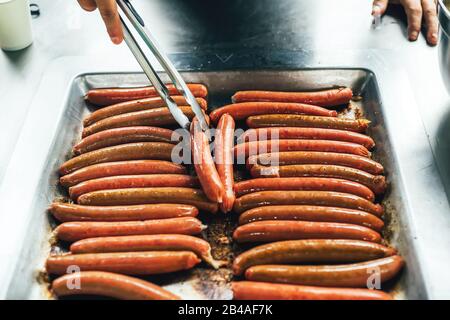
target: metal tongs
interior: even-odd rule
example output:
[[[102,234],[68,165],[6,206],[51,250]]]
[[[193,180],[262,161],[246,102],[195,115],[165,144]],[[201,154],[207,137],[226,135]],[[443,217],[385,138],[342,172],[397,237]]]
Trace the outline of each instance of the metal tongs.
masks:
[[[179,73],[168,58],[163,52],[156,41],[145,26],[146,25],[129,0],[116,0],[123,14],[119,12],[124,34],[125,41],[150,81],[169,109],[174,118],[181,127],[189,130],[190,122],[188,118],[181,110],[171,97],[168,89],[157,73],[144,52],[129,29],[124,20],[123,13],[134,28],[155,57],[161,65],[179,92],[183,95],[187,102],[191,107],[199,122],[202,130],[206,131],[209,127],[202,110],[194,96]]]

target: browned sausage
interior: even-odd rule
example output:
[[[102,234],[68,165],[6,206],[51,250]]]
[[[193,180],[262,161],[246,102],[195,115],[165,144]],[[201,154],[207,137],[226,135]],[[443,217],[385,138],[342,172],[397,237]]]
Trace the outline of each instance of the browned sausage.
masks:
[[[389,280],[399,273],[404,264],[403,259],[399,256],[392,256],[384,258],[351,264],[337,265],[306,265],[302,266],[274,265],[264,265],[252,267],[246,270],[245,277],[249,280],[271,282],[319,286],[332,287],[366,287],[373,283],[372,280],[379,277],[381,283]]]
[[[102,131],[115,128],[141,126],[153,126],[160,127],[176,125],[177,123],[167,106],[162,108],[158,108],[135,112],[122,114],[103,119],[83,129],[82,136],[83,138]],[[180,106],[179,109],[191,120],[195,115],[191,108],[186,106]]]
[[[154,87],[149,87],[127,88],[106,88],[89,90],[85,97],[87,101],[95,105],[103,106],[133,100],[148,98],[158,96],[158,94]],[[206,97],[208,93],[207,88],[201,84],[188,84],[187,86],[195,97]],[[170,95],[178,95],[180,94],[176,88],[172,84],[168,84],[167,87]]]
[[[103,148],[118,145],[137,142],[157,142],[178,143],[177,134],[173,131],[168,129],[155,127],[125,127],[123,128],[118,128],[102,131],[87,137],[83,139],[73,147],[73,153],[77,155]],[[174,140],[171,139],[173,135]]]
[[[376,216],[367,212],[363,211],[345,208],[322,206],[298,205],[281,205],[279,206],[269,206],[257,207],[244,212],[240,215],[239,220],[240,225],[257,221],[274,220],[298,220],[305,221],[328,222],[346,223],[360,225],[370,228],[376,231],[380,232],[384,226],[384,222]]]
[[[302,240],[282,241],[261,245],[251,249],[241,254],[234,260],[233,267],[233,271],[235,275],[240,275],[249,267],[258,265],[277,264],[334,263],[341,263],[358,262],[377,259],[395,255],[396,251],[393,249],[380,244],[357,240],[327,239],[310,239],[306,240]]]
[[[328,152],[315,152],[294,151],[290,152],[284,152],[266,153],[250,156],[247,161],[247,166],[250,170],[253,164],[281,166],[290,165],[311,164],[336,165],[358,169],[376,175],[382,174],[384,170],[383,166],[377,162],[367,157],[351,154]]]
[[[232,98],[233,102],[258,101],[275,101],[286,102],[307,103],[322,106],[335,106],[345,104],[351,100],[353,93],[351,88],[343,88],[331,89],[318,91],[304,92],[287,92],[265,91],[239,91],[234,94]]]
[[[114,272],[132,275],[144,275],[168,273],[173,272],[190,269],[196,265],[201,261],[194,253],[186,251],[150,251],[148,252],[131,252],[109,253],[79,254],[71,254],[51,256],[46,260],[46,269],[49,274],[55,274],[59,275],[66,274],[70,269],[70,267],[77,266],[82,271],[97,271]]]
[[[185,217],[196,217],[198,214],[198,210],[195,206],[176,204],[155,204],[141,205],[119,206],[108,206],[104,207],[94,206],[83,206],[74,204],[54,202],[49,209],[55,218],[62,222],[79,221],[136,221]]]
[[[174,145],[169,143],[157,142],[143,142],[139,143],[133,143],[109,147],[89,152],[73,158],[65,162],[59,169],[61,175],[65,175],[72,172],[85,167],[96,164],[107,162],[130,160],[142,160],[146,159],[163,160],[171,160],[172,152]]]
[[[250,116],[265,114],[300,114],[335,117],[337,116],[337,112],[334,110],[330,110],[317,106],[299,103],[271,102],[245,102],[241,103],[235,103],[221,107],[211,112],[210,117],[215,124],[223,114],[228,114],[236,120],[243,120]]]
[[[267,242],[287,240],[314,239],[351,239],[375,242],[379,243],[382,240],[380,234],[373,230],[362,226],[340,223],[320,222],[298,221],[259,221],[240,226],[233,232],[233,239],[240,243],[243,242]]]
[[[208,242],[202,239],[188,235],[174,234],[158,234],[156,235],[146,235],[90,238],[78,241],[74,243],[70,246],[70,251],[75,254],[84,253],[126,252],[147,251],[192,251],[205,261],[217,269],[222,264],[214,259],[211,254],[211,248]]]
[[[77,170],[60,178],[60,183],[65,187],[70,187],[84,181],[94,179],[113,176],[147,174],[187,174],[186,168],[182,165],[173,163],[168,161],[156,160],[135,160],[133,161],[121,161],[104,163],[88,166]]]
[[[202,131],[198,119],[194,118],[191,125],[191,143],[193,164],[203,190],[208,199],[213,202],[222,203],[223,195],[225,191],[224,186],[217,171],[214,161],[212,157],[208,139],[205,132]]]
[[[70,196],[73,200],[77,200],[79,196],[93,191],[130,188],[157,187],[198,187],[199,183],[197,178],[187,175],[157,174],[151,175],[141,175],[108,177],[90,180],[81,183],[69,188],[69,192]]]
[[[242,181],[235,184],[234,188],[237,198],[246,194],[260,191],[283,190],[304,191],[308,190],[313,191],[332,191],[353,194],[373,202],[375,197],[373,192],[367,187],[359,183],[342,179],[328,178],[304,177],[290,177],[286,178],[259,178]]]
[[[303,127],[322,128],[344,130],[363,133],[367,129],[370,122],[366,119],[357,119],[357,120],[341,118],[301,115],[286,115],[271,114],[267,115],[252,116],[247,119],[246,123],[250,128],[269,127]]]
[[[312,286],[288,285],[249,281],[240,281],[238,282],[232,282],[232,288],[235,300],[392,300],[392,297],[388,294],[379,290],[344,288],[332,288]]]
[[[350,142],[362,145],[369,149],[371,149],[376,145],[372,138],[366,135],[350,131],[342,130],[318,128],[290,127],[271,127],[269,128],[264,128],[250,129],[245,132],[238,138],[238,143],[253,141],[259,141],[277,139],[306,139],[329,140]]]
[[[345,179],[359,183],[368,187],[377,195],[385,192],[386,188],[386,184],[385,177],[381,175],[376,176],[361,170],[348,167],[333,165],[311,165],[295,165],[277,166],[265,167],[267,166],[254,165],[251,169],[251,173],[252,177],[319,177]]]
[[[370,152],[365,147],[361,145],[348,142],[325,140],[304,140],[287,139],[283,140],[272,140],[248,142],[234,146],[234,153],[238,160],[262,153],[304,151],[315,152],[313,151],[351,154],[366,157],[370,157]]]
[[[168,234],[180,234],[193,235],[198,234],[206,228],[198,219],[191,217],[174,218],[157,220],[134,221],[118,222],[66,222],[59,225],[54,232],[58,239],[71,242],[89,238],[98,237],[120,236],[137,235]]]
[[[121,114],[140,111],[152,109],[157,108],[165,107],[165,103],[163,101],[160,97],[154,97],[150,98],[146,98],[137,100],[128,101],[101,108],[95,111],[89,115],[84,119],[83,124],[86,127],[100,120],[113,116]],[[172,96],[172,98],[177,105],[188,105],[184,97],[182,96]],[[205,99],[201,98],[195,98],[203,110],[207,110],[207,103]]]
[[[55,295],[59,297],[78,295],[95,295],[109,297],[122,300],[180,300],[179,297],[164,289],[152,283],[136,278],[114,273],[93,271],[88,271],[84,272],[74,273],[61,276],[52,282],[52,290]],[[79,287],[73,285],[79,281]]]
[[[325,191],[292,191],[288,192],[282,191],[261,191],[242,196],[235,201],[234,209],[237,213],[241,213],[245,211],[259,206],[276,205],[309,205],[330,206],[347,208],[365,211],[381,217],[383,210],[381,205],[373,203],[363,198],[350,194]]]
[[[234,188],[233,156],[234,135],[235,123],[233,118],[229,114],[224,114],[220,119],[216,129],[215,146],[215,160],[218,173],[224,187],[223,199],[221,206],[221,210],[226,213],[232,210],[235,199]]]

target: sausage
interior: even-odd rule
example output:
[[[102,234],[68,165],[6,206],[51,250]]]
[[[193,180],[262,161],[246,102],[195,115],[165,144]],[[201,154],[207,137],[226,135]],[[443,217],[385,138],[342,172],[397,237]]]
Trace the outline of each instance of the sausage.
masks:
[[[177,135],[174,131],[168,129],[155,127],[126,127],[122,128],[118,128],[102,131],[87,137],[83,139],[73,147],[72,151],[76,155],[107,147],[124,144],[138,142],[159,142],[176,143],[178,142]],[[171,139],[173,135],[174,140]]]
[[[259,221],[240,226],[233,232],[233,239],[239,243],[250,242],[269,242],[287,240],[314,239],[350,239],[368,241],[377,243],[381,242],[381,237],[379,233],[371,229],[362,226],[342,223],[321,222],[299,221]]]
[[[384,221],[374,215],[364,211],[345,208],[322,206],[298,205],[282,205],[278,206],[266,206],[253,208],[241,214],[239,218],[239,224],[241,225],[257,221],[274,220],[296,220],[322,222],[331,222],[346,223],[364,226],[380,232],[384,226]]]
[[[82,136],[84,138],[88,136],[105,130],[124,127],[145,126],[151,126],[160,127],[176,125],[178,124],[167,107],[164,107],[141,111],[122,114],[103,119],[83,129]],[[191,107],[181,106],[178,108],[191,120],[195,115]]]
[[[210,118],[215,124],[223,114],[228,114],[233,117],[236,121],[245,119],[250,116],[265,114],[300,114],[335,117],[337,116],[337,112],[334,110],[330,110],[317,106],[299,103],[271,102],[245,102],[241,103],[236,103],[224,106],[217,109],[210,113]]]
[[[306,140],[284,139],[282,140],[277,140],[255,141],[239,144],[234,147],[234,153],[237,159],[247,158],[247,157],[263,153],[297,151],[310,151],[331,152],[357,155],[365,157],[370,157],[370,152],[363,146],[348,142],[325,140]]]
[[[156,160],[133,160],[131,161],[122,161],[103,163],[88,166],[77,170],[60,178],[60,183],[65,187],[70,187],[87,180],[96,179],[105,177],[126,175],[149,174],[187,174],[186,168],[182,165],[173,163],[168,161]]]
[[[310,191],[332,191],[344,193],[349,193],[366,199],[373,202],[375,197],[373,192],[367,187],[359,183],[342,179],[307,177],[289,177],[287,178],[259,178],[242,181],[235,184],[234,189],[237,197],[239,197],[253,192],[277,190]]]
[[[327,239],[310,239],[306,240],[299,240],[283,241],[266,244],[255,247],[239,255],[233,262],[233,273],[240,276],[247,268],[258,265],[278,264],[333,263],[343,263],[367,261],[391,256],[396,254],[395,250],[380,244],[357,240]]]
[[[52,290],[55,295],[59,297],[78,295],[95,295],[109,297],[122,300],[181,300],[179,297],[164,289],[154,284],[144,280],[119,274],[107,272],[89,271],[76,273],[67,274],[58,278],[52,282]],[[79,287],[68,285],[79,282]]]
[[[248,117],[246,121],[249,128],[272,127],[307,127],[333,129],[345,130],[362,133],[366,131],[370,123],[370,121],[366,119],[355,119],[357,120],[350,119],[331,117],[314,116],[304,115],[288,115],[270,114],[268,115],[261,115]]]
[[[194,167],[203,190],[209,200],[216,203],[221,203],[222,201],[225,190],[214,163],[209,145],[209,140],[205,133],[202,131],[198,120],[194,118],[191,125],[191,141],[192,155]]]
[[[234,300],[393,300],[390,295],[380,290],[344,288],[331,288],[312,286],[307,286],[280,284],[269,283],[250,281],[231,282]]]
[[[245,271],[245,278],[249,280],[282,283],[308,285],[330,287],[367,287],[371,284],[375,277],[382,283],[391,279],[402,269],[404,262],[400,256],[391,256],[374,260],[352,264],[336,265],[299,265],[295,266],[279,265],[264,265],[251,267]]]
[[[172,152],[174,145],[169,143],[159,142],[141,142],[139,143],[133,143],[109,147],[89,152],[75,157],[65,162],[59,169],[61,175],[65,175],[82,168],[92,165],[107,162],[130,160],[141,160],[145,159],[162,160],[171,160]]]
[[[109,105],[127,101],[147,98],[159,96],[154,87],[150,86],[151,87],[125,88],[106,88],[89,90],[85,97],[85,99],[90,103],[99,106]],[[205,98],[208,93],[207,88],[201,84],[186,84],[194,96]],[[166,85],[170,95],[180,95],[179,91],[171,84]]]
[[[298,165],[276,166],[267,167],[258,165],[254,165],[251,169],[251,173],[252,177],[319,177],[332,178],[345,179],[359,183],[368,187],[377,195],[382,194],[386,191],[386,184],[385,177],[381,175],[376,175],[376,176],[361,170],[348,167],[333,165],[325,165],[315,164],[311,165]]]
[[[363,198],[350,194],[327,191],[292,191],[288,192],[282,191],[261,191],[245,195],[236,199],[234,209],[237,213],[241,213],[245,211],[259,206],[276,205],[313,205],[339,207],[360,210],[368,212],[380,217],[383,213],[383,209],[381,205],[373,203]]]
[[[177,234],[196,235],[206,228],[198,219],[191,217],[181,217],[175,218],[156,220],[135,221],[115,222],[65,222],[61,224],[56,228],[54,233],[58,239],[65,241],[73,242],[78,240],[96,237],[122,236],[135,235],[168,234]]]
[[[349,142],[362,145],[370,150],[376,145],[372,138],[366,135],[350,131],[333,129],[315,128],[293,127],[270,127],[268,128],[264,128],[250,129],[244,132],[238,139],[238,143],[253,141],[259,141],[277,139],[306,139],[329,140]]]
[[[85,127],[89,126],[98,121],[109,117],[114,116],[121,114],[140,111],[164,107],[166,106],[162,99],[159,97],[152,97],[143,99],[128,101],[101,108],[93,112],[84,119],[83,124]],[[172,98],[177,105],[188,105],[188,104],[183,96],[172,96]],[[203,110],[207,110],[207,103],[205,99],[201,98],[195,98]]]
[[[109,237],[100,237],[81,240],[74,243],[70,246],[70,251],[75,254],[86,253],[126,252],[147,251],[192,251],[205,261],[217,269],[221,264],[212,257],[211,252],[211,248],[208,242],[202,239],[192,236],[176,234],[160,234],[156,235],[143,235],[131,236]]]
[[[247,161],[247,166],[250,170],[253,164],[283,166],[287,165],[310,164],[336,165],[358,169],[376,175],[382,174],[384,170],[383,166],[370,158],[353,154],[349,154],[330,152],[317,152],[295,151],[290,152],[284,152],[266,153],[250,156]]]
[[[132,275],[146,275],[167,273],[190,269],[196,265],[201,261],[194,253],[187,251],[150,251],[148,252],[131,252],[109,253],[79,254],[71,254],[51,256],[46,260],[46,267],[47,273],[59,275],[66,274],[70,267],[76,266],[80,268],[80,271],[97,271],[114,272]]]
[[[215,146],[215,160],[218,174],[224,187],[223,199],[221,206],[221,210],[225,213],[231,211],[235,200],[234,187],[233,157],[234,134],[235,124],[234,119],[228,113],[221,116],[216,129]]]
[[[187,175],[161,174],[153,174],[151,175],[141,175],[119,176],[108,177],[90,180],[78,184],[69,188],[70,197],[75,201],[82,195],[93,191],[132,188],[157,187],[198,187],[198,178]]]
[[[217,212],[218,208],[217,203],[209,201],[201,190],[190,188],[161,187],[163,188],[135,188],[121,189],[97,191],[82,195],[78,199],[78,203],[83,205],[106,206],[128,205],[139,204],[172,203],[192,205],[201,210],[213,213]]]
[[[265,91],[239,91],[234,94],[232,98],[233,102],[258,101],[274,101],[283,102],[306,103],[315,105],[328,107],[346,104],[352,99],[353,93],[351,89],[346,87],[334,89],[308,92],[287,92]]]
[[[142,205],[120,206],[108,206],[104,207],[94,206],[83,206],[74,204],[53,202],[49,209],[49,210],[56,219],[61,222],[80,221],[136,221],[185,217],[196,217],[198,214],[198,210],[195,206],[176,204],[154,204]]]

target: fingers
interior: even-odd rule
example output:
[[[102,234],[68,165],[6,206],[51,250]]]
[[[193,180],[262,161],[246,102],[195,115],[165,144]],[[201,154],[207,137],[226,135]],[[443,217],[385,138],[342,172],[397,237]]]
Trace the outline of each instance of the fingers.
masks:
[[[372,10],[372,14],[373,16],[378,15],[383,15],[385,12],[387,8],[389,0],[375,0],[373,1]]]
[[[109,35],[113,43],[118,44],[122,42],[123,38],[123,33],[122,28],[117,9],[116,0],[97,0],[96,2],[102,18],[106,26]]]
[[[94,11],[97,7],[97,6],[94,0],[78,0],[79,5],[85,10],[88,11]]]
[[[417,40],[421,28],[422,14],[422,5],[421,0],[402,0],[401,2],[405,10],[407,16],[408,24],[408,38],[411,42]]]
[[[427,26],[427,30],[426,34],[427,42],[431,45],[436,45],[438,40],[438,26],[437,11],[436,4],[434,0],[422,0],[422,4],[423,14],[424,20]]]

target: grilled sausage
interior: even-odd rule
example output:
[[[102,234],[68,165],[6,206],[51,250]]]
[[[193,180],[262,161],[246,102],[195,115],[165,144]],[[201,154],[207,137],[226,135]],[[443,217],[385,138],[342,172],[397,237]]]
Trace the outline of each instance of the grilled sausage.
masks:
[[[350,239],[367,241],[379,243],[382,240],[380,234],[373,230],[362,226],[340,223],[320,222],[298,221],[259,221],[240,226],[233,232],[233,239],[239,243],[248,242],[267,242],[287,240],[316,239]]]
[[[336,117],[338,113],[334,110],[330,110],[317,106],[299,103],[271,102],[245,102],[241,103],[237,103],[224,106],[217,109],[210,113],[210,118],[215,124],[223,114],[228,114],[236,120],[243,120],[250,116],[265,114],[300,114],[322,116]]]
[[[306,103],[321,106],[335,106],[345,104],[351,100],[353,93],[350,88],[338,88],[336,89],[332,89],[308,92],[287,92],[265,91],[239,91],[234,94],[232,98],[233,102],[258,101],[272,101],[285,102]]]
[[[170,110],[166,107],[128,113],[118,115],[103,119],[83,129],[82,136],[84,138],[88,136],[105,130],[123,127],[146,126],[151,126],[160,127],[176,125],[177,123]],[[191,120],[195,115],[191,107],[181,106],[178,108]]]
[[[246,121],[249,128],[272,127],[305,127],[320,128],[345,130],[362,133],[366,131],[370,122],[365,119],[355,119],[357,120],[350,119],[331,117],[327,117],[303,115],[288,115],[271,114],[267,115],[261,115],[248,117]]]
[[[304,140],[286,139],[284,140],[276,140],[256,141],[239,144],[234,147],[234,154],[239,159],[263,153],[298,151],[306,151],[313,152],[311,151],[329,152],[351,154],[365,157],[369,157],[370,153],[364,146],[348,142],[325,140]]]
[[[215,160],[218,174],[224,187],[223,199],[221,206],[221,210],[226,213],[232,210],[235,199],[234,188],[233,156],[233,151],[235,123],[231,115],[225,114],[221,116],[216,129],[215,146]]]
[[[173,131],[168,129],[155,127],[126,127],[122,128],[118,128],[102,131],[87,137],[83,139],[73,147],[73,153],[77,155],[107,147],[124,144],[138,142],[160,142],[175,143],[178,141],[177,136]],[[171,139],[173,135],[174,140]]]
[[[68,274],[60,277],[52,282],[52,290],[55,295],[59,297],[78,295],[95,295],[109,297],[122,300],[180,300],[179,297],[164,289],[152,283],[136,278],[114,273],[93,271],[87,271],[78,273]],[[70,284],[74,284],[79,282],[79,286],[72,287]]]
[[[279,206],[266,206],[253,208],[241,214],[239,218],[239,224],[241,225],[257,221],[274,220],[293,220],[323,222],[329,222],[346,223],[364,226],[379,232],[383,229],[384,223],[381,219],[374,215],[364,211],[345,208],[322,206],[298,205],[281,205]]]
[[[71,254],[51,256],[46,260],[46,267],[47,273],[59,275],[66,274],[70,267],[75,266],[79,267],[81,271],[97,271],[114,272],[132,275],[146,275],[167,273],[190,269],[196,265],[201,261],[194,253],[187,251],[151,251],[147,252],[131,252],[109,253],[79,254],[75,255]]]
[[[264,265],[252,267],[246,270],[245,275],[246,279],[256,281],[309,285],[329,287],[367,287],[373,283],[374,278],[379,278],[380,283],[390,280],[400,271],[404,264],[403,259],[399,256],[392,256],[374,260],[352,264],[336,265],[306,265],[302,266],[274,265]]]
[[[75,254],[84,253],[126,252],[147,251],[192,251],[205,261],[217,269],[222,264],[214,259],[211,254],[211,248],[208,242],[202,239],[192,236],[177,234],[158,234],[156,235],[143,235],[131,236],[109,237],[99,237],[86,239],[75,242],[70,247],[70,251]]]
[[[162,160],[171,160],[172,152],[174,145],[169,143],[157,142],[144,142],[140,143],[133,143],[109,147],[89,152],[73,158],[65,162],[59,169],[61,175],[65,175],[72,172],[85,167],[96,164],[107,162],[130,160],[141,160],[145,159]]]
[[[237,282],[232,282],[232,289],[235,300],[393,300],[389,294],[379,290],[344,288],[332,288],[312,286],[289,285],[283,284],[278,284],[250,281],[241,281]]]
[[[373,202],[375,197],[373,192],[367,187],[359,183],[342,179],[307,177],[290,177],[286,178],[259,178],[242,181],[235,184],[234,189],[237,197],[254,192],[275,190],[276,191],[286,190],[301,191],[332,191],[353,194]]]
[[[328,152],[315,152],[294,151],[290,152],[284,152],[266,153],[250,156],[247,161],[247,166],[250,170],[254,164],[281,166],[290,165],[311,164],[336,165],[358,169],[376,175],[382,174],[384,170],[383,166],[377,162],[367,157],[351,154]]]
[[[77,170],[60,178],[60,183],[65,187],[70,187],[87,180],[96,179],[105,177],[127,175],[150,174],[186,174],[187,172],[184,166],[167,161],[157,160],[134,160],[132,161],[122,161],[103,163],[88,166]]]
[[[81,183],[69,188],[69,193],[71,198],[76,201],[81,195],[91,192],[101,190],[106,190],[132,188],[159,187],[198,187],[199,183],[197,178],[187,175],[157,174],[151,175],[143,175],[121,176],[108,177],[90,180]]]
[[[192,155],[194,167],[203,190],[209,200],[218,203],[222,203],[223,195],[225,190],[214,163],[209,145],[209,141],[204,131],[202,131],[198,120],[194,118],[191,125],[191,141]]]
[[[319,177],[345,179],[356,182],[366,186],[372,190],[376,195],[384,193],[386,189],[386,184],[385,177],[380,175],[376,176],[361,170],[348,167],[333,165],[298,165],[276,166],[267,167],[258,165],[254,165],[251,169],[251,173],[252,177]]]
[[[115,104],[110,106],[104,107],[95,111],[89,115],[84,119],[83,124],[85,127],[89,126],[98,121],[103,119],[121,114],[140,111],[164,107],[166,106],[162,99],[159,97],[153,97],[142,99],[129,101]],[[172,96],[172,98],[177,105],[188,105],[188,104],[183,96]],[[207,110],[207,103],[205,99],[201,98],[195,98],[203,110]]]
[[[196,217],[198,214],[198,210],[196,207],[188,205],[172,204],[154,204],[142,205],[120,206],[108,206],[104,207],[94,206],[83,206],[74,204],[54,202],[49,209],[55,218],[61,222],[82,221],[137,221],[157,219],[163,219],[183,217]]]
[[[123,205],[144,204],[167,203],[171,203],[192,205],[198,208],[198,209],[213,213],[217,212],[218,208],[217,203],[211,202],[207,199],[205,195],[201,190],[189,188],[181,188],[165,187],[163,188],[134,188],[98,191],[82,195],[78,199],[78,203],[83,205],[106,206]]]
[[[292,191],[288,192],[282,191],[262,191],[248,194],[236,199],[234,209],[237,213],[241,213],[245,211],[256,207],[270,205],[309,205],[330,206],[347,208],[365,211],[376,215],[381,216],[383,212],[383,208],[378,204],[374,204],[363,198],[354,195],[342,193],[325,191]]]
[[[318,128],[290,127],[271,127],[269,128],[264,128],[250,129],[243,133],[238,139],[238,143],[253,141],[259,141],[277,139],[309,139],[342,141],[354,143],[362,145],[370,150],[376,145],[372,138],[366,135],[350,131],[342,130]]]
[[[176,234],[195,235],[201,233],[205,228],[198,219],[191,217],[176,218],[156,220],[135,221],[117,222],[66,222],[59,225],[54,231],[57,238],[64,241],[72,242],[84,239],[96,237],[124,236],[135,235],[170,234]]]
[[[89,90],[85,97],[86,100],[92,104],[100,106],[115,104],[127,101],[147,98],[159,96],[154,87],[139,87],[137,88],[106,88]],[[206,97],[208,93],[207,88],[201,84],[188,84],[187,86],[195,97]],[[170,95],[178,95],[180,94],[176,88],[172,84],[168,84],[167,87]]]
[[[234,260],[233,267],[233,271],[235,275],[240,275],[249,267],[258,265],[277,264],[332,263],[341,263],[358,262],[377,259],[395,255],[396,251],[393,249],[380,244],[357,240],[327,239],[311,239],[307,240],[302,240],[282,241],[261,245],[251,249],[241,254]]]

